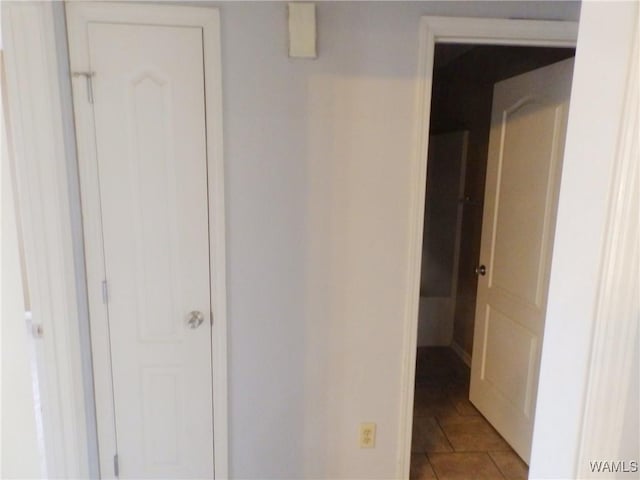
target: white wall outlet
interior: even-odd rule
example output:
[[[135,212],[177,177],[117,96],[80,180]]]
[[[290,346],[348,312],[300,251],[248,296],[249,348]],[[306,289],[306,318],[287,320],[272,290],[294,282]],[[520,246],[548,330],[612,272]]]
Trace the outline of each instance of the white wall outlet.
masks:
[[[375,448],[376,428],[376,423],[362,423],[360,426],[360,448]]]

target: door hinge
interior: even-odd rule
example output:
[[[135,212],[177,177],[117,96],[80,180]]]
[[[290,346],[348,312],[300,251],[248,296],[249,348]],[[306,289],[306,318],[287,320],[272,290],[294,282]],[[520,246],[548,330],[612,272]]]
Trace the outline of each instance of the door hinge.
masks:
[[[119,477],[119,457],[117,453],[116,453],[113,458],[114,466],[114,475],[117,477]]]
[[[94,102],[92,79],[96,72],[90,71],[84,72],[72,72],[72,77],[77,77],[84,76],[86,80],[87,95],[89,103],[93,104]]]
[[[213,314],[212,310],[211,312],[210,310],[210,325],[213,326],[214,319]]]
[[[103,280],[101,284],[102,286],[102,293],[103,303],[106,304],[108,303],[108,297],[109,299],[108,290],[108,285],[106,280]]]

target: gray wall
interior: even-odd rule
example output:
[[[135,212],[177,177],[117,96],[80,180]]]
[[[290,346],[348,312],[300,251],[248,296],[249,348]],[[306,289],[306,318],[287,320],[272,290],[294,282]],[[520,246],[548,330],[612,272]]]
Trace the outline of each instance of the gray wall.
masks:
[[[319,60],[295,61],[286,57],[286,7],[282,4],[222,5],[222,19],[229,262],[230,444],[231,472],[234,477],[332,477],[391,478],[395,472],[399,410],[400,360],[406,255],[409,169],[413,121],[419,18],[422,14],[577,19],[579,6],[552,2],[528,3],[430,3],[318,3]],[[378,447],[372,451],[357,449],[358,422],[378,421]]]

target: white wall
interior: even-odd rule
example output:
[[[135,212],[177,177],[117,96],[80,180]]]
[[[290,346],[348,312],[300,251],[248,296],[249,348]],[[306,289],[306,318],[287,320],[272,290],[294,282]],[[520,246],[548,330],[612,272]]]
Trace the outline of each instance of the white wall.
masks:
[[[629,461],[635,460],[640,463],[640,357],[640,338],[636,335],[633,360],[631,364],[635,366],[629,379],[625,379],[628,381],[628,393],[624,403],[625,407],[625,422],[619,440],[618,459]],[[625,478],[625,475],[617,475],[616,478]]]
[[[31,339],[28,335],[26,324],[18,241],[18,234],[15,215],[14,199],[9,162],[9,150],[5,133],[4,110],[0,107],[2,143],[0,170],[0,276],[0,329],[1,349],[0,372],[1,387],[0,472],[0,478],[29,478],[33,479],[41,477],[41,462],[36,425],[33,393],[31,385],[30,348]]]
[[[435,2],[431,3],[318,3],[319,60],[311,61],[286,58],[286,8],[282,3],[221,4],[222,27],[228,238],[230,425],[230,469],[233,478],[392,478],[396,472],[401,366],[401,337],[406,275],[410,172],[416,79],[419,16],[423,14],[578,19],[578,4],[538,3]],[[378,422],[377,448],[368,451],[357,448],[358,424],[363,421]]]

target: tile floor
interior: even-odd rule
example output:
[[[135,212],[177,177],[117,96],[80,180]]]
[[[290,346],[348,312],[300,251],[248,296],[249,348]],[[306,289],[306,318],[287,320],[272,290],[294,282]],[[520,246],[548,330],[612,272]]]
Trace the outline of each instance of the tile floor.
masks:
[[[527,466],[468,400],[470,370],[451,349],[443,347],[420,347],[418,351],[416,369],[416,383],[414,405],[414,419],[410,479],[468,480],[477,479],[502,480],[525,480],[529,474]]]

